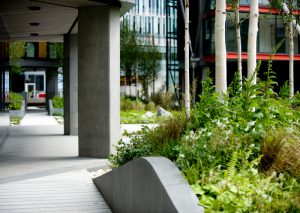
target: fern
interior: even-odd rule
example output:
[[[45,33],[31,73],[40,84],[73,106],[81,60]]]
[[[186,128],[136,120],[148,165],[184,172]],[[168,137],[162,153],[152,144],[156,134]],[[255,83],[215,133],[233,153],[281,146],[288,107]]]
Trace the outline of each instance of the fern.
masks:
[[[236,150],[232,155],[232,156],[228,164],[228,177],[226,178],[230,179],[235,175],[236,171],[236,167],[238,159],[239,154]]]

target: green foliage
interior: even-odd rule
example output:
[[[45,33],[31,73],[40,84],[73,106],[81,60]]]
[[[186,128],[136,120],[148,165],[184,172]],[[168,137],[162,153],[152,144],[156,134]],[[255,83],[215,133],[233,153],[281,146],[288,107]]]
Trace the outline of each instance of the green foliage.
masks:
[[[20,62],[25,53],[26,46],[26,42],[18,41],[14,41],[16,42],[10,42],[9,45],[9,63],[11,67],[11,71],[14,73],[20,73],[24,70],[23,69],[21,65]]]
[[[214,168],[210,169],[207,175],[201,177],[198,182],[191,186],[199,198],[200,204],[205,207],[207,212],[217,212],[221,211],[226,212],[298,212],[300,208],[299,203],[299,193],[300,185],[295,179],[275,172],[269,175],[259,175],[258,164],[260,159],[248,160],[251,155],[251,150],[245,153],[238,151],[234,152],[226,169],[222,169],[222,166],[217,166]]]
[[[134,158],[142,156],[166,156],[176,163],[188,182],[193,188],[199,199],[200,204],[204,206],[208,212],[222,211],[227,212],[300,212],[300,192],[300,114],[299,110],[300,102],[300,96],[297,92],[293,98],[285,97],[283,88],[280,96],[272,90],[276,84],[271,62],[265,76],[265,81],[258,79],[258,83],[254,85],[251,79],[245,79],[243,85],[239,85],[239,79],[235,78],[228,90],[228,94],[219,97],[214,88],[212,79],[208,78],[202,84],[202,91],[199,102],[192,111],[191,118],[188,122],[182,117],[173,117],[162,122],[160,126],[152,130],[145,129],[137,135],[132,136],[131,142],[117,146],[118,153],[110,158],[114,165],[121,165]]]
[[[141,82],[143,87],[144,93],[144,98],[149,102],[148,92],[149,94],[149,84],[152,83],[152,86],[155,90],[155,81],[157,78],[160,66],[159,61],[162,57],[162,55],[154,44],[149,45],[142,42],[138,37],[136,32],[129,27],[128,20],[124,19],[121,25],[121,67],[125,72],[125,76],[131,86],[131,79],[133,74],[137,74],[142,77],[143,80],[139,82]]]
[[[161,122],[159,126],[153,129],[151,129],[144,127],[141,132],[137,133],[136,135],[132,135],[130,143],[125,143],[121,140],[116,147],[117,153],[116,155],[112,155],[110,158],[111,163],[115,166],[119,166],[124,164],[133,159],[143,156],[148,156],[152,155],[157,156],[166,156],[172,160],[176,160],[179,151],[180,139],[185,129],[186,121],[184,113],[175,114],[171,117],[167,118]]]
[[[138,60],[140,49],[138,45],[138,43],[137,36],[135,31],[130,30],[127,20],[123,20],[121,27],[121,50],[120,54],[121,62],[121,67],[125,72],[125,76],[130,80],[133,74],[134,70],[134,66],[135,66]],[[131,84],[131,80],[128,84],[130,85]]]
[[[121,96],[120,101],[120,107],[121,111],[139,111],[137,112],[144,111],[146,107],[146,106],[142,101],[138,100],[133,100],[127,97],[123,96]]]
[[[290,92],[289,83],[290,82],[286,81],[283,86],[280,87],[279,96],[280,98],[285,99],[289,99],[290,95]]]
[[[142,83],[143,89],[145,93],[145,98],[148,102],[149,99],[148,94],[149,84],[152,83],[152,91],[155,91],[155,82],[157,78],[160,66],[159,62],[162,58],[162,54],[159,52],[157,47],[153,44],[151,45],[143,46],[143,51],[140,53],[141,57],[140,61],[142,69],[141,73],[144,77],[144,81]]]
[[[131,110],[129,111],[121,111],[120,115],[121,117],[121,124],[150,124],[159,123],[162,119],[161,117],[157,117],[153,112],[153,115],[149,116],[145,111],[139,111]]]
[[[64,62],[63,63],[64,57],[64,44],[59,42],[56,42],[54,45],[56,57],[57,60],[58,58],[58,66],[62,67]]]
[[[19,125],[21,121],[21,118],[19,117],[11,117],[10,115],[10,125]]]
[[[62,97],[56,96],[52,99],[53,107],[56,108],[64,108],[64,99]]]
[[[151,97],[150,99],[158,106],[160,106],[164,108],[165,109],[169,110],[173,108],[174,108],[175,102],[175,100],[174,93],[170,92],[165,92],[164,88],[163,88],[156,93],[152,93]]]
[[[9,109],[12,110],[21,110],[23,98],[21,95],[14,93],[11,92],[9,95]]]
[[[155,111],[156,109],[156,104],[155,103],[151,101],[152,102],[147,103],[146,106],[146,110],[149,111]]]

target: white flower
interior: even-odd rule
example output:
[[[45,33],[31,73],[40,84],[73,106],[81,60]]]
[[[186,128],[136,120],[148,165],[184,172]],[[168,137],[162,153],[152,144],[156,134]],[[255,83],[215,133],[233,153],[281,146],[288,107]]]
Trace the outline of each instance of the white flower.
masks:
[[[220,180],[220,185],[222,185],[223,186],[227,184],[227,181],[226,180],[222,180],[221,182]]]
[[[186,156],[183,154],[179,154],[180,159],[181,158],[184,158]]]
[[[257,121],[251,121],[247,123],[249,127],[250,126],[254,126],[256,122]]]

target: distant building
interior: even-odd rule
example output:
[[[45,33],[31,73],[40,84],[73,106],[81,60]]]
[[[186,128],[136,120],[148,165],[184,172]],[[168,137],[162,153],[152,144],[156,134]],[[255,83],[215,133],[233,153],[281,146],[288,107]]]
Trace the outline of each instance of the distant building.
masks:
[[[8,69],[6,73],[5,90],[7,96],[9,91],[26,94],[27,101],[28,105],[45,105],[47,100],[55,95],[59,95],[59,93],[63,91],[58,91],[58,67],[60,66],[57,59],[57,53],[55,47],[55,43],[45,42],[26,42],[26,48],[24,57],[21,59],[20,63],[23,69],[22,73],[12,73],[9,75]],[[10,86],[9,82],[14,82]],[[11,80],[8,78],[11,77]],[[46,98],[46,94],[48,95]]]
[[[286,27],[283,22],[279,11],[270,10],[269,0],[259,0],[259,7],[260,14],[259,19],[259,25],[257,47],[257,60],[262,60],[261,68],[258,74],[259,78],[263,78],[263,74],[267,67],[267,63],[274,48],[282,39],[286,39],[283,44],[279,49],[273,58],[273,69],[276,73],[277,81],[280,87],[289,79],[288,62],[289,64],[289,53],[288,32]],[[199,0],[190,0],[190,29],[191,43],[194,57],[200,58],[195,70],[196,77],[200,80],[206,76],[207,69],[211,71],[211,76],[214,77],[215,65],[215,4],[215,0],[197,1]],[[228,18],[226,22],[226,39],[227,59],[228,83],[230,83],[234,74],[237,70],[237,49],[235,33],[235,24]],[[177,5],[178,13],[178,29],[177,33],[178,45],[178,52],[177,57],[179,64],[180,84],[182,89],[183,81],[183,76],[184,52],[184,27],[183,16],[181,10],[180,5]],[[249,19],[245,19],[241,25],[242,52],[243,62],[243,75],[246,76],[247,70],[247,50],[248,28]],[[300,46],[299,37],[296,32],[294,36],[295,56],[295,79],[300,79],[300,74],[298,71],[300,67]],[[240,14],[241,18],[246,18],[250,9],[250,0],[240,0]],[[300,90],[300,84],[295,83],[295,91]],[[226,11],[233,16],[233,13],[228,6]],[[189,71],[192,73],[192,69]]]
[[[158,74],[158,78],[155,83],[156,87],[156,91],[161,88],[165,89],[168,87],[167,78],[167,73],[166,69],[167,65],[167,28],[168,24],[172,23],[175,28],[177,25],[177,14],[174,13],[167,15],[167,0],[136,0],[136,4],[134,8],[124,15],[124,20],[126,20],[132,30],[133,30],[137,33],[138,39],[142,44],[146,45],[150,45],[154,44],[162,54],[163,58],[160,62],[160,70]],[[125,93],[124,83],[121,82],[121,92]],[[127,95],[129,90],[128,88],[127,88]],[[134,89],[131,91],[135,91]],[[122,80],[122,73],[121,78]]]

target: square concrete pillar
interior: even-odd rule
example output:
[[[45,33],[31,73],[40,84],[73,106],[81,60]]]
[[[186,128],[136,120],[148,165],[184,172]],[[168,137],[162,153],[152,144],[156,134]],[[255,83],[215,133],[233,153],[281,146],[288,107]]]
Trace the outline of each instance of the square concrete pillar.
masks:
[[[64,70],[63,68],[64,74],[64,135],[78,135],[78,38],[77,34],[68,34],[64,36]]]
[[[78,60],[79,64],[78,81],[78,100],[79,106],[78,110],[79,132],[79,156],[84,157],[88,157],[107,158],[112,151],[112,145],[120,139],[120,8],[108,6],[98,6],[100,7],[83,8],[79,8],[78,23],[78,52],[79,56]]]

